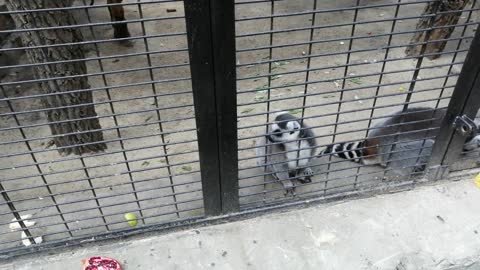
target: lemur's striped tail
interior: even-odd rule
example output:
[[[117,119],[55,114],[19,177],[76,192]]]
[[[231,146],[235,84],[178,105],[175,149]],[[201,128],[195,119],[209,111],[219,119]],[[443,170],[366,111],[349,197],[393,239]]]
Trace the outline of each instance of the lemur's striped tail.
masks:
[[[320,155],[324,155],[331,154],[333,155],[341,158],[348,159],[355,162],[360,162],[362,158],[364,155],[364,150],[363,152],[365,141],[356,141],[354,142],[348,142],[329,145],[326,149],[320,152]]]

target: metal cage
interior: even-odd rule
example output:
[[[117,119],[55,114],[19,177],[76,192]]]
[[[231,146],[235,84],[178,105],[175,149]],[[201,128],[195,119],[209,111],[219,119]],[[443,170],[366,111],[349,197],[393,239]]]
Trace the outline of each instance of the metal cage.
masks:
[[[478,150],[462,151],[462,146],[476,131],[475,117],[480,106],[480,90],[477,79],[480,69],[480,52],[472,48],[480,47],[477,1],[397,0],[352,0],[330,1],[306,0],[170,0],[90,1],[44,1],[46,6],[36,6],[34,1],[8,1],[0,13],[0,179],[0,256],[5,258],[41,250],[199,222],[279,207],[414,187],[419,183],[448,177],[450,171],[472,172],[465,170],[478,167]],[[254,150],[267,146],[255,143],[269,135],[268,126],[279,111],[286,111],[314,130],[317,145],[311,147],[315,154],[310,163],[314,173],[310,183],[295,183],[296,195],[285,195],[284,187],[257,159],[268,160],[268,154],[258,157]],[[388,166],[366,165],[321,151],[330,145],[363,140],[395,110],[405,117],[412,107],[422,107],[433,115],[424,121],[423,135],[414,148],[401,148],[397,139],[404,134],[398,130],[390,146]],[[433,126],[435,111],[446,110],[438,126]],[[462,7],[449,7],[446,2],[462,3]],[[431,53],[431,48],[440,43],[445,46]],[[449,32],[444,38],[437,35],[441,31]]]

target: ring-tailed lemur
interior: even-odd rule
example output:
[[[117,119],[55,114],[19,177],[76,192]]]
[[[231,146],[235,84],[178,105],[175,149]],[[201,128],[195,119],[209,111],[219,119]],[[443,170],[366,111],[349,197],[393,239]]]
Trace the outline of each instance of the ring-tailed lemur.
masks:
[[[311,182],[311,177],[313,171],[308,165],[315,152],[316,140],[313,132],[304,122],[286,112],[282,112],[277,114],[273,122],[268,125],[268,134],[259,138],[256,143],[257,164],[260,166],[265,166],[267,171],[271,173],[274,178],[282,183],[285,190],[285,194],[295,194],[295,190],[294,179],[304,183]]]
[[[427,137],[435,137],[446,113],[446,109],[435,109],[427,107],[414,107],[408,109],[402,113],[402,111],[394,113],[383,121],[373,126],[366,139],[359,141],[334,144],[327,146],[327,148],[321,152],[321,155],[332,154],[341,158],[347,159],[367,165],[379,164],[386,168],[394,144],[401,148],[414,149],[433,145],[434,139],[425,139],[426,144],[423,139]],[[480,146],[480,135],[476,134],[472,134],[466,141],[464,145],[464,151],[470,151]],[[400,159],[405,156],[411,156],[411,153],[394,153]],[[397,148],[396,152],[402,152]]]

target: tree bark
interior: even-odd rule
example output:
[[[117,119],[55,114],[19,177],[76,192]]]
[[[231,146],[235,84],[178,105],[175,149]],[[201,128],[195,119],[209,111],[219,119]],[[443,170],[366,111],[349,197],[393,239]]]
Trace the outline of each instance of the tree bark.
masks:
[[[458,11],[460,12],[442,14],[435,17],[433,24],[431,22],[431,17],[420,18],[416,26],[416,30],[424,30],[431,27],[439,27],[451,25],[453,26],[435,29],[431,31],[429,38],[425,40],[426,31],[417,32],[411,39],[410,44],[425,42],[429,42],[426,47],[425,54],[441,53],[444,49],[448,41],[440,41],[434,42],[437,40],[441,40],[448,39],[452,34],[455,28],[454,26],[458,23],[462,13],[461,12],[470,0],[441,0],[429,3],[428,3],[423,12],[422,15],[434,14],[439,12],[452,11]],[[420,53],[422,45],[411,45],[406,48],[405,52],[407,56],[418,56]],[[436,54],[428,57],[430,59],[437,59],[442,54]]]
[[[48,110],[46,114],[52,134],[57,136],[53,140],[60,154],[67,155],[72,153],[80,155],[85,153],[103,151],[106,147],[98,118],[94,108],[92,95],[91,91],[71,92],[75,90],[85,90],[89,88],[87,77],[77,77],[75,78],[57,79],[40,82],[41,88],[45,94],[56,94],[42,97],[42,102]],[[25,50],[31,63],[39,64],[47,62],[79,60],[79,61],[34,66],[34,74],[37,79],[47,79],[57,77],[86,74],[86,67],[85,62],[80,60],[85,58],[83,48],[75,43],[84,41],[80,31],[76,28],[66,28],[64,29],[48,29],[40,31],[30,31],[22,32],[22,38],[24,46],[29,47],[50,45],[55,46]],[[59,26],[75,25],[76,21],[70,12],[66,10],[54,10],[46,12],[13,13],[12,16],[18,29],[45,28]],[[6,0],[9,11],[64,8],[70,5],[72,0]],[[57,46],[65,43],[74,43],[73,45]]]

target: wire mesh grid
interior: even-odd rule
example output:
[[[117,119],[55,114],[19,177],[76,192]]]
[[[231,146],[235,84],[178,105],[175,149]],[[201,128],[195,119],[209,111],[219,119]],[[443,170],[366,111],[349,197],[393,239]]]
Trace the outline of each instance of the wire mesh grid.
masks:
[[[299,0],[235,0],[235,17],[223,9],[234,4],[213,0],[124,0],[91,1],[86,0],[44,1],[48,6],[34,6],[30,0],[9,1],[9,10],[0,2],[0,161],[0,254],[19,251],[41,240],[45,244],[79,243],[83,240],[152,227],[176,226],[178,221],[209,220],[206,216],[239,211],[245,213],[254,208],[312,198],[326,198],[399,187],[412,187],[423,178],[437,135],[477,26],[478,13],[477,0],[462,1],[461,12],[442,9],[444,1],[428,0],[343,0],[337,1]],[[295,117],[301,126],[291,134],[313,131],[306,139],[315,139],[316,144],[296,145],[293,150],[271,139],[278,134],[270,125],[282,110]],[[279,182],[265,166],[294,162],[303,173],[307,165],[298,165],[306,159],[299,154],[312,149],[313,153],[309,166],[312,170],[311,181],[299,182],[288,166],[278,172],[289,175]],[[478,150],[467,149],[458,168],[477,167]],[[369,153],[362,159],[389,157],[384,166],[361,164],[359,154]],[[275,160],[268,148],[280,146],[278,154],[291,157],[287,162]],[[389,119],[392,112],[399,112],[399,122],[378,126]],[[237,134],[238,138],[238,200],[236,174]],[[447,46],[436,51],[428,48],[439,42]],[[379,134],[385,127],[393,131],[393,136]],[[452,33],[443,37],[435,36],[438,30]],[[231,74],[236,67],[236,92]],[[420,119],[411,119],[419,111],[424,116]],[[285,183],[295,183],[295,193]],[[225,33],[232,27],[235,22],[235,33]],[[133,213],[136,220],[127,222]]]
[[[458,23],[434,24],[440,17],[454,12],[437,9],[423,14],[425,7],[436,1],[368,1],[364,0],[346,1],[245,1],[236,2],[237,77],[237,92],[239,127],[239,180],[240,204],[243,209],[315,196],[325,197],[397,186],[412,186],[421,178],[439,126],[434,124],[441,116],[448,104],[477,25],[476,1],[472,1],[462,10]],[[285,189],[259,159],[271,165],[270,155],[256,157],[255,150],[272,146],[264,138],[272,135],[266,124],[274,122],[275,113],[286,111],[313,129],[318,146],[308,146],[317,153],[310,163],[314,173],[311,183],[296,183],[295,195],[285,194]],[[354,162],[356,158],[345,159],[338,157],[351,148],[345,148],[336,156],[332,154],[319,155],[320,151],[330,145],[363,140],[394,112],[399,111],[407,119],[410,109],[418,107],[432,115],[423,119],[421,138],[403,141],[403,145],[391,143],[388,166],[367,166]],[[454,29],[452,35],[443,39],[427,39],[432,32],[444,28]],[[442,40],[447,44],[443,51],[429,52],[426,47]],[[406,51],[412,44],[419,48],[417,55],[407,56]],[[398,132],[404,132],[403,127],[410,123],[400,120]],[[416,43],[411,41],[413,35],[423,35]],[[428,24],[417,27],[418,20],[425,20]],[[298,179],[290,174],[288,181]],[[302,160],[297,154],[293,160]],[[254,140],[262,142],[255,146]],[[299,149],[309,149],[305,145]]]
[[[49,6],[39,10],[30,10],[24,6],[16,11],[1,10],[0,16],[5,27],[2,31],[0,101],[0,173],[2,198],[0,202],[0,251],[11,251],[41,240],[45,243],[52,243],[130,229],[135,222],[126,222],[124,215],[130,213],[135,215],[139,227],[204,216],[195,120],[183,2],[162,0],[150,1],[110,1],[106,2],[98,1],[91,6],[89,1],[69,1],[50,2],[56,9]],[[80,121],[98,120],[100,125],[95,131],[102,132],[106,150],[78,155],[60,155],[76,147],[88,148],[97,143],[87,142],[74,146],[53,146],[53,140],[68,135],[81,136],[90,132],[72,129],[71,133],[52,134],[49,125],[73,124]],[[56,120],[45,117],[50,113],[55,114],[63,109],[76,109],[82,110],[93,105],[97,115],[87,117]],[[83,81],[87,87],[73,89],[67,94],[47,93],[41,84],[68,84],[69,81]],[[46,97],[60,101],[91,95],[90,100],[66,107],[44,107]],[[40,13],[51,14],[56,18],[67,15],[75,18],[74,22],[67,25],[55,21],[49,26]],[[33,76],[40,70],[51,70],[64,68],[65,73],[47,77]],[[57,52],[63,49],[83,52],[83,57],[72,59]],[[37,62],[29,61],[30,53],[46,53],[45,59]],[[39,42],[26,44],[19,37],[27,32]],[[83,74],[70,69],[77,63],[84,63],[86,68]],[[69,43],[63,37],[73,32],[81,38]],[[23,232],[10,221],[21,216]],[[18,20],[25,19],[21,28],[15,28],[13,19],[16,15]],[[127,19],[118,21],[115,13]],[[125,33],[116,28],[123,25]],[[19,6],[27,2],[19,1]]]

